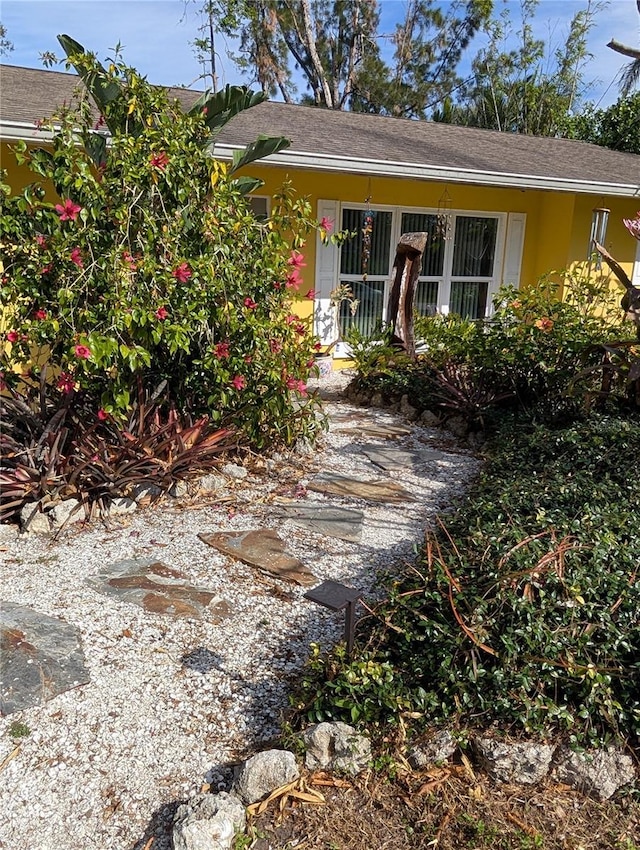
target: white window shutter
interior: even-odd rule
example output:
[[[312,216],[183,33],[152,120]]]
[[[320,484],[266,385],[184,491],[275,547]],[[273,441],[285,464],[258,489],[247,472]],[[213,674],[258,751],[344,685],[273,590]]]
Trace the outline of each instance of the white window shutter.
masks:
[[[314,331],[323,345],[330,345],[337,338],[337,329],[335,325],[335,318],[330,299],[331,292],[337,285],[339,248],[330,242],[324,245],[318,232],[316,248],[314,324]],[[318,204],[318,221],[325,217],[333,221],[336,230],[340,229],[340,224],[337,219],[338,213],[338,201],[320,200]]]
[[[637,244],[635,260],[632,271],[632,284],[636,287],[640,288],[640,239]]]
[[[502,280],[502,285],[512,285],[518,288],[520,283],[520,279],[526,220],[526,213],[509,213],[508,217]]]

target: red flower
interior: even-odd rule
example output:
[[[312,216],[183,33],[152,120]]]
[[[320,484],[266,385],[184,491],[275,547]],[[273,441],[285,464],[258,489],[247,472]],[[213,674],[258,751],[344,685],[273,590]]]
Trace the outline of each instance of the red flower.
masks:
[[[236,375],[231,382],[231,384],[235,389],[239,391],[243,390],[246,386],[246,380],[244,376],[240,375]]]
[[[89,359],[91,356],[91,352],[90,348],[81,344],[77,344],[74,349],[74,352],[77,357],[81,359]]]
[[[292,377],[288,377],[286,381],[286,385],[287,389],[293,390],[297,388],[297,383],[298,383],[296,379]]]
[[[192,270],[187,262],[183,262],[172,270],[172,275],[178,282],[182,283],[186,283],[192,275]]]
[[[288,275],[286,279],[286,288],[298,290],[300,285],[303,282],[296,267]]]
[[[160,321],[162,321],[167,318],[169,314],[166,308],[164,306],[160,308],[155,312],[155,317]]]
[[[257,303],[251,298],[250,297],[246,297],[243,302],[245,307],[249,309],[254,309],[257,307]]]
[[[300,253],[296,251],[292,251],[287,263],[297,269],[307,266],[303,261],[305,257]]]
[[[303,395],[306,395],[307,388],[305,382],[301,380],[298,380],[292,377],[291,377],[286,380],[286,385],[287,389],[291,390],[296,391]]]
[[[279,340],[273,339],[269,339],[269,346],[272,353],[278,353],[282,351],[283,345]]]
[[[37,233],[36,237],[36,241],[39,247],[46,247],[47,242],[46,238],[42,235]]]
[[[72,392],[75,388],[75,382],[72,375],[70,373],[62,372],[59,377],[56,383],[57,388],[61,390],[66,393]]]
[[[251,363],[253,359],[251,355],[245,355],[244,360],[247,364]]]
[[[35,311],[34,316],[35,319],[40,320],[45,320],[47,317],[47,312],[44,308],[39,308],[39,309]]]
[[[321,342],[316,342],[313,347],[315,351],[321,351],[323,347]]]
[[[6,338],[8,342],[13,343],[17,342],[20,338],[20,335],[15,331],[10,331],[6,334]]]
[[[285,317],[285,321],[287,324],[291,324],[298,321],[300,317],[294,314],[289,314],[289,315]]]
[[[334,221],[327,217],[323,217],[320,222],[320,228],[327,234],[331,233],[333,229],[334,225]]]
[[[94,126],[94,130],[98,130],[103,126],[105,125],[105,120],[104,116],[100,113],[99,117]]]
[[[66,199],[63,204],[56,204],[55,209],[59,216],[61,221],[66,221],[68,220],[75,221],[82,208],[81,206],[76,204],[70,199]]]
[[[306,329],[304,325],[305,324],[299,323],[295,325],[295,330],[297,334],[302,336],[306,333]]]
[[[307,292],[307,296],[306,297],[313,300],[316,296],[316,291],[315,289],[311,289]]]
[[[168,164],[169,160],[168,155],[164,151],[157,154],[152,155],[150,159],[150,166],[164,170]]]
[[[99,421],[104,421],[108,419],[108,413],[102,408],[100,408],[97,413],[97,417]]]
[[[137,267],[135,259],[128,251],[123,251],[123,259],[125,263],[127,263],[132,271],[136,269]]]
[[[83,261],[80,249],[76,247],[71,252],[70,256],[70,260],[81,269],[83,268]]]
[[[230,353],[229,348],[230,348],[229,343],[225,342],[215,344],[214,351],[214,356],[219,359],[228,358]]]
[[[45,266],[40,270],[40,274],[43,275],[49,274],[52,270],[52,264],[50,263]]]

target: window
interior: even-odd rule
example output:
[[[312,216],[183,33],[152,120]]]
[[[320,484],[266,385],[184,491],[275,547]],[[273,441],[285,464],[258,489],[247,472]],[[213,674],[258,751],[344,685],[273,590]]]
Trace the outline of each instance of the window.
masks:
[[[469,214],[452,212],[448,238],[441,232],[436,211],[404,210],[400,208],[367,210],[362,207],[342,206],[341,227],[356,234],[340,248],[339,267],[339,281],[350,286],[359,303],[355,316],[351,316],[348,304],[344,304],[341,318],[343,332],[355,325],[364,335],[371,334],[385,318],[396,246],[403,232],[426,232],[428,236],[416,289],[415,309],[421,315],[454,312],[469,318],[480,318],[489,314],[491,296],[498,288],[507,215],[483,213]],[[371,233],[365,241],[365,214],[370,216]]]

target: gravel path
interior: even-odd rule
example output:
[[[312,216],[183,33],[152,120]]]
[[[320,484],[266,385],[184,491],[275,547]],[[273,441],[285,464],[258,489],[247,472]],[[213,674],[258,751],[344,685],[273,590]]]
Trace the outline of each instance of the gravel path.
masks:
[[[63,619],[79,628],[91,681],[43,704],[0,719],[0,847],[4,850],[137,850],[170,848],[165,827],[178,803],[198,792],[204,781],[222,789],[229,780],[229,765],[275,737],[289,684],[298,676],[312,641],[327,645],[340,637],[341,619],[303,599],[304,589],[267,576],[208,547],[197,538],[198,533],[266,527],[278,529],[291,553],[308,565],[320,582],[332,578],[371,592],[377,572],[410,555],[428,523],[477,470],[477,462],[439,432],[413,425],[411,434],[392,441],[363,436],[360,427],[370,423],[401,424],[397,417],[381,410],[355,408],[341,401],[328,401],[331,428],[318,451],[304,455],[290,454],[230,485],[225,499],[178,503],[172,500],[103,525],[65,531],[56,542],[30,534],[3,545],[2,599]],[[233,615],[218,622],[154,615],[135,605],[105,597],[84,582],[108,563],[130,558],[156,558],[182,572],[195,585],[211,588],[228,603]],[[273,499],[300,496],[312,475],[325,471],[399,481],[417,500],[406,504],[376,504],[309,494],[314,500],[356,508],[366,513],[361,543],[316,535],[273,516]],[[437,448],[433,461],[415,471],[381,472],[359,450],[363,444],[413,449]],[[17,742],[8,731],[16,721],[26,724],[31,733]],[[338,375],[322,388],[339,389],[346,379]]]

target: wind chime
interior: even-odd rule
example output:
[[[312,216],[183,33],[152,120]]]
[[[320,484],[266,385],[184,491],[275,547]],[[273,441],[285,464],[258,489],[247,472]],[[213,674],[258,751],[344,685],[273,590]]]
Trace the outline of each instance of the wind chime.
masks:
[[[371,194],[364,200],[367,206],[363,213],[362,228],[362,277],[363,281],[367,280],[371,251],[373,227],[376,212],[370,209]]]
[[[445,241],[451,238],[451,217],[452,201],[446,187],[438,202],[438,207],[436,225],[436,231],[437,237]]]

